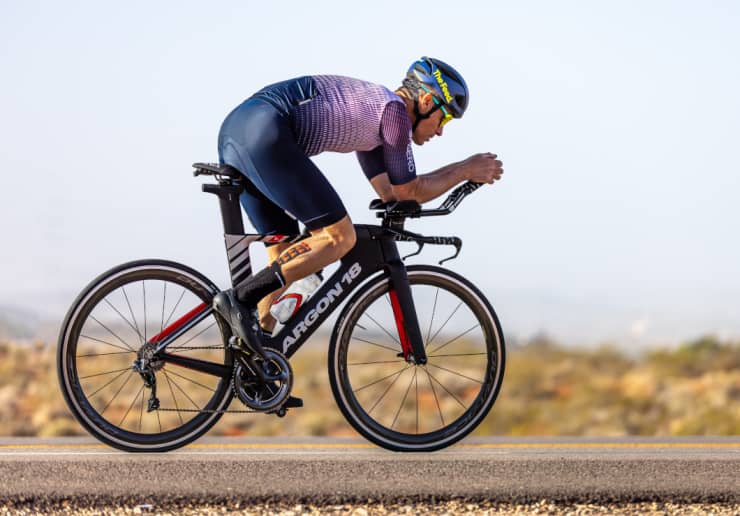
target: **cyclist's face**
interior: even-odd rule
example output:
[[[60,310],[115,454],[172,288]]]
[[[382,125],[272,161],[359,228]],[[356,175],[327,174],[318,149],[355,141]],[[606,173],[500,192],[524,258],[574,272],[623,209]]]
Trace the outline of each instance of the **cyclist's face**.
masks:
[[[419,112],[426,113],[435,108],[435,110],[430,117],[422,120],[417,127],[412,136],[413,141],[418,145],[422,145],[435,136],[443,136],[443,130],[442,123],[446,116],[445,111],[435,104],[434,96],[430,93],[425,93],[419,96]]]

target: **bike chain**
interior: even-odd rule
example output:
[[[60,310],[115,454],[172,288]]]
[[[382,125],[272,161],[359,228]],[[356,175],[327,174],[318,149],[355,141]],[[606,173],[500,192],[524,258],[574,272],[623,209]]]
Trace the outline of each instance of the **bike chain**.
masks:
[[[184,346],[180,347],[169,347],[166,349],[178,350],[182,350],[186,349],[189,350],[210,349],[228,349],[224,346],[207,346],[197,347]]]
[[[196,413],[211,414],[218,413],[222,414],[229,413],[237,413],[241,414],[248,413],[262,413],[264,412],[253,410],[230,410],[226,409],[224,410],[202,409],[188,409],[166,408],[159,407],[156,411],[171,412],[177,412]],[[180,349],[194,350],[199,349],[226,349],[226,346],[205,346],[203,347],[184,347]],[[178,348],[170,348],[174,350]]]
[[[203,409],[188,409],[166,408],[159,407],[156,411],[171,412],[199,413],[208,414],[221,413],[219,414],[234,413],[242,414],[249,413],[267,413],[267,412],[255,410],[232,410],[224,409],[226,410]],[[179,349],[195,350],[200,349],[226,349],[226,346],[205,346],[203,347],[183,347]],[[170,349],[175,350],[179,348],[174,347]]]
[[[163,408],[158,408],[157,411],[170,412],[176,412],[199,413],[209,414],[218,413],[222,414],[231,413],[238,413],[242,414],[247,413],[266,413],[266,412],[254,410],[227,410],[199,409],[185,409]]]

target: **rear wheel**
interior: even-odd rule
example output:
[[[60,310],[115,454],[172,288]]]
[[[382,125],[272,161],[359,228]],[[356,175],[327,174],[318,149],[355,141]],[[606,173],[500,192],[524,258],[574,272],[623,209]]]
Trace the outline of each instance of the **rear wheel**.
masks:
[[[415,365],[404,360],[389,294],[390,284],[387,276],[381,276],[367,283],[346,306],[337,324],[330,344],[329,373],[332,389],[338,405],[351,425],[367,439],[385,448],[397,451],[431,451],[451,445],[473,431],[489,412],[495,401],[503,379],[505,354],[503,335],[495,313],[481,292],[464,278],[443,268],[428,266],[410,266],[408,275],[428,360],[426,365]]]
[[[67,315],[59,337],[58,354],[58,371],[61,388],[68,406],[81,425],[99,440],[122,450],[144,452],[165,451],[180,447],[196,439],[216,423],[231,400],[230,376],[224,378],[184,368],[169,362],[152,361],[151,366],[156,382],[160,410],[149,410],[148,404],[151,391],[133,365],[134,361],[151,352],[157,346],[146,343],[191,313],[206,310],[218,288],[196,271],[177,263],[158,260],[146,260],[124,264],[101,275],[80,294]],[[227,345],[229,330],[212,311],[206,318],[180,335],[167,347],[167,352],[231,367],[234,359]]]

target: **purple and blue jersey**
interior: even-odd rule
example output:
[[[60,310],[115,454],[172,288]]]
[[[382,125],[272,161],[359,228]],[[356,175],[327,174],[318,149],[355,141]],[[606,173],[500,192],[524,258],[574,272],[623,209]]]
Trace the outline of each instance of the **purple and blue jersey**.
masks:
[[[371,178],[383,172],[388,172],[392,184],[403,184],[416,177],[411,148],[411,125],[404,103],[400,97],[385,87],[356,79],[338,76],[315,76],[316,96],[294,107],[292,124],[296,134],[298,144],[310,157],[325,151],[342,152],[357,152],[360,164],[367,177]]]
[[[346,212],[337,194],[309,157],[326,151],[341,152],[357,152],[360,165],[368,179],[387,171],[391,184],[398,185],[407,183],[416,177],[411,145],[411,125],[403,99],[385,87],[353,78],[338,76],[306,76],[270,85],[260,90],[230,113],[222,125],[219,137],[219,157],[221,162],[231,165],[243,173],[251,182],[242,198],[242,202],[255,227],[262,233],[297,233],[296,217],[310,229],[323,227],[342,219]],[[294,218],[279,216],[284,211]]]

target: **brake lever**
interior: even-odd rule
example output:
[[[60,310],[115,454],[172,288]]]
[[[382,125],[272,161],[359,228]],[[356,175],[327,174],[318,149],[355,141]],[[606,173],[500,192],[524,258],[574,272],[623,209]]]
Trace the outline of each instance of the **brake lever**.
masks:
[[[445,262],[456,258],[460,253],[462,245],[462,242],[460,238],[456,237],[454,237],[450,243],[456,248],[456,250],[455,254],[438,262],[439,265],[441,265]]]
[[[414,241],[418,246],[418,247],[417,251],[408,255],[402,257],[402,260],[406,261],[405,260],[410,257],[415,256],[421,253],[424,245],[424,242]]]

